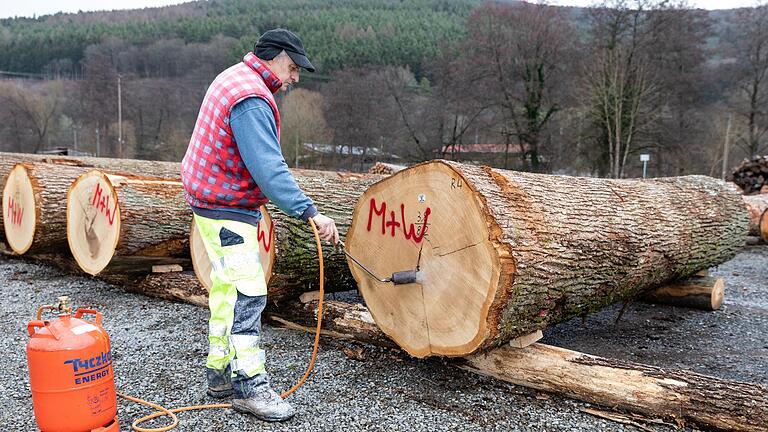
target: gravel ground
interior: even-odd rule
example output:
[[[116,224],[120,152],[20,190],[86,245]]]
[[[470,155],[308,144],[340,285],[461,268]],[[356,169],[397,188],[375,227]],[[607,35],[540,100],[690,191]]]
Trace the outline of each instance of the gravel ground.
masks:
[[[312,377],[290,400],[299,411],[295,418],[283,424],[268,424],[228,410],[182,413],[180,431],[311,430],[364,430],[399,431],[440,430],[557,431],[636,431],[640,429],[596,418],[580,411],[590,405],[485,378],[445,366],[440,360],[418,361],[393,351],[363,346],[363,361],[349,358],[341,351],[350,344],[324,339]],[[70,295],[74,306],[92,306],[104,313],[104,327],[110,333],[118,390],[171,407],[217,402],[205,395],[204,365],[206,349],[207,311],[198,307],[136,295],[88,278],[67,275],[47,266],[0,257],[0,284],[4,295],[0,313],[0,340],[6,348],[1,355],[7,371],[0,392],[0,425],[3,431],[35,431],[24,349],[27,339],[25,328],[39,304],[54,302],[58,295]],[[544,342],[597,355],[669,367],[684,368],[724,378],[768,383],[765,360],[768,356],[768,247],[750,247],[712,272],[727,279],[726,304],[720,312],[705,312],[637,303],[630,304],[618,325],[613,322],[620,308],[616,305],[584,320],[574,320],[546,330]],[[311,351],[312,335],[265,326],[264,337],[273,384],[280,391],[293,384],[302,374]],[[126,432],[131,420],[149,412],[142,407],[120,399],[118,415]],[[654,425],[656,431],[674,430]]]

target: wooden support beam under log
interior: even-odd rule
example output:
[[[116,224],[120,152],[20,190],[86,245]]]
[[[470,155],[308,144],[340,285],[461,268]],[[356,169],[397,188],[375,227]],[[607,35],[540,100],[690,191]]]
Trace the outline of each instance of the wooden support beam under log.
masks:
[[[721,181],[703,175],[645,180],[621,180],[571,177],[515,172],[443,161],[432,161],[403,170],[371,186],[358,201],[346,243],[350,253],[380,276],[420,268],[419,282],[405,285],[378,282],[350,262],[351,271],[378,326],[408,352],[418,358],[432,355],[463,356],[493,347],[573,317],[591,313],[617,301],[631,299],[656,286],[691,275],[732,258],[745,242],[749,220],[742,196]]]
[[[711,311],[719,310],[722,306],[724,298],[725,286],[725,282],[723,278],[718,278],[706,276],[696,276],[689,279],[683,280],[654,289],[645,293],[642,298],[646,302],[661,304]]]
[[[672,370],[630,362],[599,357],[539,343],[535,343],[524,348],[500,347],[478,354],[451,360],[449,364],[480,375],[490,376],[503,381],[565,396],[614,409],[642,414],[646,416],[663,419],[679,425],[694,424],[700,427],[731,431],[768,432],[768,386],[721,379],[685,370]],[[397,346],[376,327],[363,305],[325,301],[323,327],[326,336],[392,348]],[[314,333],[317,302],[302,304],[296,302],[294,308],[282,308],[278,311],[271,311],[274,322],[292,328]]]
[[[701,427],[732,431],[759,432],[768,431],[768,387],[758,384],[725,380],[685,370],[672,370],[625,361],[604,358],[537,343],[525,348],[500,347],[458,361],[459,367],[472,372],[493,377],[511,383],[567,396],[576,399],[616,409],[662,418],[680,425],[693,423]]]

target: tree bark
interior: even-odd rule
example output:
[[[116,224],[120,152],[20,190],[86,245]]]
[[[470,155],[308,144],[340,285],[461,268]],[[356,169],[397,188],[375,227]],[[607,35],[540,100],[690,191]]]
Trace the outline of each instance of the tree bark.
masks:
[[[189,228],[193,216],[183,196],[182,182],[157,178],[110,174],[95,170],[82,175],[71,185],[67,201],[67,234],[71,251],[80,266],[86,273],[97,275],[107,267],[114,257],[189,257]]]
[[[646,180],[618,180],[568,177],[514,172],[435,160],[404,170],[372,186],[359,200],[348,235],[347,250],[379,275],[419,268],[418,284],[395,285],[377,282],[351,263],[351,270],[378,326],[414,357],[433,355],[463,356],[496,346],[562,321],[598,310],[619,300],[630,299],[651,288],[688,276],[732,258],[745,242],[748,219],[742,197],[714,178],[696,176]]]
[[[619,360],[607,359],[542,344],[536,343],[522,349],[502,347],[468,357],[459,363],[461,368],[483,375],[488,375],[507,382],[563,395],[591,403],[665,419],[680,424],[693,423],[701,427],[735,431],[758,432],[768,431],[768,387],[757,384],[725,380],[684,370],[676,371]]]
[[[724,279],[705,276],[692,277],[692,278],[680,281],[651,290],[647,292],[643,295],[643,300],[648,302],[676,306],[685,307],[709,311],[719,310],[723,304],[725,284]]]

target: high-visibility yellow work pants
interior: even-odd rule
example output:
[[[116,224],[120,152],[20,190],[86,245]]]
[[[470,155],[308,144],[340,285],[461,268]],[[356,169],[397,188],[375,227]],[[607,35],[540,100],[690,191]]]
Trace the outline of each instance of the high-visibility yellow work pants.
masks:
[[[200,234],[212,266],[211,275],[212,286],[209,295],[209,306],[211,315],[209,321],[209,350],[206,365],[210,372],[222,373],[231,366],[231,378],[237,397],[247,398],[254,388],[266,383],[265,352],[260,347],[260,326],[261,314],[266,304],[267,285],[259,257],[257,227],[243,222],[228,220],[217,220],[194,215],[195,223]],[[250,379],[261,375],[260,379]]]

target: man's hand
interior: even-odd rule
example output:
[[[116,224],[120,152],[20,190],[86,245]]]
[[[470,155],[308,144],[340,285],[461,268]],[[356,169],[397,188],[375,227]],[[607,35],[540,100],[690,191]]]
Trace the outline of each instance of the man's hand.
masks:
[[[317,226],[321,239],[328,241],[332,241],[335,246],[339,241],[339,236],[337,228],[335,224],[334,220],[320,213],[319,213],[312,218]]]

